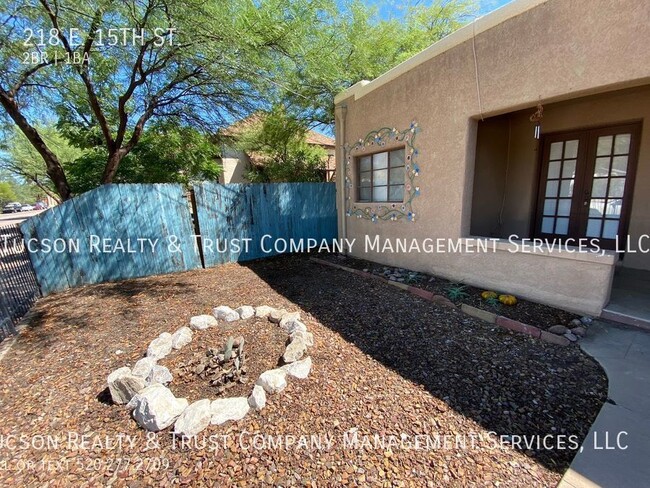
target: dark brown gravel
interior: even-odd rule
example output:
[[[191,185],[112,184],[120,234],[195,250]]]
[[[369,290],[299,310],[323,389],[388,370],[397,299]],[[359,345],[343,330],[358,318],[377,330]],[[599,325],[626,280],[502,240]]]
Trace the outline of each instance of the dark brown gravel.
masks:
[[[601,369],[577,348],[561,348],[484,324],[455,310],[439,307],[386,284],[313,263],[301,256],[275,259],[72,290],[38,301],[28,327],[0,363],[0,440],[9,435],[40,436],[95,435],[100,436],[133,435],[134,445],[115,449],[98,446],[75,450],[64,444],[55,449],[0,444],[0,484],[4,486],[349,486],[556,486],[576,451],[493,447],[494,435],[575,435],[581,442],[606,397],[607,380]],[[213,451],[201,445],[180,449],[166,431],[152,436],[157,446],[138,428],[123,407],[107,403],[105,377],[116,368],[135,362],[155,336],[187,324],[191,315],[206,313],[215,305],[267,305],[301,311],[306,325],[314,333],[313,372],[306,381],[292,381],[283,393],[271,397],[262,413],[250,413],[243,421],[207,428],[206,435],[226,435],[226,445]],[[481,437],[476,447],[442,446],[418,450],[407,444],[344,446],[343,436],[353,428],[358,434],[384,436],[384,440],[440,435]],[[317,450],[277,447],[255,450],[238,443],[241,435],[309,435],[332,436],[333,444]]]
[[[517,297],[518,301],[516,305],[510,306],[499,303],[488,303],[481,297],[481,293],[486,290],[461,283],[456,283],[440,277],[424,273],[419,273],[420,278],[413,281],[406,280],[407,284],[450,298],[457,305],[463,303],[507,317],[545,330],[557,324],[568,326],[573,319],[580,318],[580,316],[570,312],[542,304],[533,302]],[[334,254],[320,257],[335,263],[355,269],[367,270],[372,273],[381,275],[385,266],[365,260]],[[466,295],[461,298],[455,298],[450,295],[450,290],[461,285]],[[511,290],[495,290],[496,294],[512,294]]]

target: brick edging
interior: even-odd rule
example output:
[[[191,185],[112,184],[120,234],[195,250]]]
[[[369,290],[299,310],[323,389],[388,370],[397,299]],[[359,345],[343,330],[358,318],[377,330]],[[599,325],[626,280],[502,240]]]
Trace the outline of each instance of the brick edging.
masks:
[[[545,342],[564,346],[569,345],[570,341],[565,337],[550,333],[528,324],[462,303],[459,309],[465,314],[481,320],[485,322],[494,324],[505,329],[530,336]],[[314,262],[356,274],[363,277],[376,279],[409,292],[414,295],[442,306],[457,308],[448,298],[441,295],[436,295],[429,291],[400,282],[389,280],[383,277],[371,273],[341,265],[317,258],[311,256],[309,259]]]

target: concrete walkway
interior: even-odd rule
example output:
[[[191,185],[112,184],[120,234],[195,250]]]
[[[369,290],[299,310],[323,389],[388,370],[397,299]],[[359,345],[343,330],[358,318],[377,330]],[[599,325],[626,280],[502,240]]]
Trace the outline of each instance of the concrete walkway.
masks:
[[[560,488],[604,487],[627,488],[638,488],[650,485],[650,332],[627,326],[596,320],[588,330],[588,334],[581,342],[582,349],[600,363],[606,372],[609,382],[608,402],[604,404],[579,452],[559,485]]]

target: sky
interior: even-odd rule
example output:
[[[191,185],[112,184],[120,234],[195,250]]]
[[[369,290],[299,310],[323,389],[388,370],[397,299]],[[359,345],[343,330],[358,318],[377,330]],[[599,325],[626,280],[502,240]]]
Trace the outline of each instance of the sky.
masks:
[[[394,16],[396,12],[400,11],[400,7],[403,7],[409,4],[431,4],[433,0],[366,0],[366,3],[370,5],[376,5],[379,9],[380,13],[382,17]],[[484,15],[508,3],[513,0],[474,0],[478,6],[478,16]]]

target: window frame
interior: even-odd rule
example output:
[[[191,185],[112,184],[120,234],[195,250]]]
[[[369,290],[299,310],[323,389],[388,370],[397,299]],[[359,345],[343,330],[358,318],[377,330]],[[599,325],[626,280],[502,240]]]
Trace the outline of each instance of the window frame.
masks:
[[[364,154],[360,155],[355,158],[356,174],[356,203],[367,204],[397,204],[404,203],[406,195],[406,146],[401,145],[396,147],[368,154]],[[362,188],[370,188],[371,195],[369,200],[362,200],[360,195],[361,191],[361,173],[370,173],[370,186],[365,186]],[[402,183],[395,184],[391,185],[391,170],[401,168],[404,172],[404,177]],[[374,185],[374,172],[379,171],[385,169],[387,172],[386,185]],[[402,186],[402,200],[390,200],[390,186]],[[375,170],[374,166],[375,162],[375,157],[381,154],[387,154],[387,163],[386,167]],[[397,151],[401,151],[403,155],[401,165],[392,167],[391,162],[391,154]],[[386,200],[374,200],[375,188],[383,188],[386,187]],[[361,160],[366,157],[370,157],[370,170],[361,172]]]

